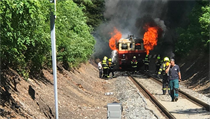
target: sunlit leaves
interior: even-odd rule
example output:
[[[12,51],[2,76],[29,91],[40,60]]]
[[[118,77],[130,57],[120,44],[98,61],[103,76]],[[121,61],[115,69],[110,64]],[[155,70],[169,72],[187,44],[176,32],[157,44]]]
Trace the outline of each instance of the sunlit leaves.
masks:
[[[49,32],[49,27],[46,27],[46,23],[48,23],[45,18],[50,16],[46,16],[48,15],[47,10],[43,10],[46,9],[50,9],[48,8],[48,4],[44,1],[30,0],[1,0],[0,3],[0,14],[1,12],[0,18],[1,32],[0,30],[1,38],[1,60],[2,64],[15,68],[20,71],[28,69],[27,70],[31,68],[30,66],[37,65],[35,64],[39,64],[43,63],[39,61],[40,56],[44,57],[45,54],[46,56],[46,51],[49,52],[49,48],[50,48],[48,44],[50,44],[49,38],[51,38],[44,32]],[[40,50],[40,47],[42,47],[46,50]],[[28,71],[23,71],[26,72],[30,72]],[[45,42],[48,41],[49,43]]]
[[[50,8],[54,5],[47,0],[0,0],[0,24],[1,28],[0,32],[1,38],[1,44],[0,55],[2,64],[13,68],[20,72],[24,73],[23,76],[28,76],[28,74],[31,70],[40,69],[47,62],[51,62],[51,52],[50,29]],[[86,18],[82,10],[83,8],[78,7],[72,0],[63,0],[57,2],[56,25],[57,57],[59,62],[64,62],[68,63],[72,66],[85,61],[89,58],[92,53],[93,47],[95,42],[92,35],[90,34],[91,30],[86,23]],[[89,0],[85,1],[88,3]]]
[[[79,63],[85,61],[89,58],[92,53],[93,47],[95,42],[94,41],[93,37],[90,33],[90,29],[86,23],[86,18],[83,13],[81,8],[80,8],[71,0],[67,0],[69,1],[62,1],[58,2],[57,6],[57,10],[56,29],[56,36],[58,48],[58,58],[60,61],[67,62],[71,64]]]

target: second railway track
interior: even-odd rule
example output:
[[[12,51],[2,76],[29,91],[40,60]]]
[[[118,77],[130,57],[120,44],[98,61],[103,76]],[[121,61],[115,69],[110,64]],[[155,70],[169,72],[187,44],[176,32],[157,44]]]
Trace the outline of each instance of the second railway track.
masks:
[[[135,77],[135,78],[130,75],[129,76],[129,77],[131,80],[137,87],[145,96],[147,98],[151,100],[162,114],[167,118],[172,119],[176,119],[195,118],[195,119],[199,117],[199,119],[210,119],[210,113],[208,112],[210,107],[208,104],[199,100],[180,90],[180,93],[182,93],[179,100],[176,102],[170,102],[170,100],[169,95],[162,95],[161,92],[162,91],[161,81],[159,81],[155,79],[145,77],[143,78]],[[168,98],[163,100],[161,98]],[[147,81],[147,86],[146,84]],[[151,91],[154,90],[156,91]]]
[[[166,118],[173,119],[175,119],[175,117],[161,104],[148,90],[142,85],[131,76],[128,77],[131,79],[131,80],[140,91],[141,89],[141,93],[143,90],[144,96],[145,96],[151,100],[158,108]]]
[[[180,89],[179,88],[179,93],[187,99],[196,104],[203,107],[204,108],[206,109],[204,110],[210,111],[210,105],[194,97],[189,94],[188,94]],[[159,80],[152,76],[151,79],[156,82],[160,84],[161,85],[162,85],[162,81]]]

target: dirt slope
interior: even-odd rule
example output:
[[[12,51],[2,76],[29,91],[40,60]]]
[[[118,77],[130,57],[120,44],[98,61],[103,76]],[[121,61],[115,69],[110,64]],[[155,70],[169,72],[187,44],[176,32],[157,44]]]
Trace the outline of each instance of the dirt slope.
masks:
[[[190,53],[190,55],[179,61],[178,62],[179,65],[181,70],[182,75],[182,79],[185,80],[181,83],[187,86],[189,88],[204,94],[206,94],[206,96],[210,97],[210,77],[209,79],[210,71],[209,58],[209,54],[201,53],[194,51]]]
[[[59,119],[79,119],[83,118],[94,119],[99,119],[106,118],[107,113],[106,104],[117,100],[112,97],[106,96],[104,94],[109,91],[112,87],[109,82],[98,78],[98,73],[97,68],[90,64],[82,64],[80,68],[71,72],[67,71],[62,68],[57,68],[59,69],[57,74],[58,80],[58,90],[59,112]],[[0,114],[0,118],[11,118],[22,119],[27,118],[32,119],[36,119],[55,118],[54,96],[53,76],[51,71],[44,69],[42,71],[43,76],[38,78],[30,78],[26,81],[20,77],[15,77],[16,73],[13,69],[9,69],[2,72],[1,94]],[[7,83],[8,86],[4,85]]]

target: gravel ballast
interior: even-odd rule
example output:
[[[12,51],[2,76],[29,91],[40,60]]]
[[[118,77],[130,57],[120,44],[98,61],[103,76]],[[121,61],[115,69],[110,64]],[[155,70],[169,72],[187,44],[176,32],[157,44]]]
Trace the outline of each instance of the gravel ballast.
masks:
[[[143,97],[142,94],[140,94],[138,90],[130,80],[126,77],[121,76],[117,78],[115,82],[115,90],[118,101],[119,100],[123,107],[123,111],[122,116],[124,119],[157,119],[158,117],[153,111],[147,108],[147,103]]]

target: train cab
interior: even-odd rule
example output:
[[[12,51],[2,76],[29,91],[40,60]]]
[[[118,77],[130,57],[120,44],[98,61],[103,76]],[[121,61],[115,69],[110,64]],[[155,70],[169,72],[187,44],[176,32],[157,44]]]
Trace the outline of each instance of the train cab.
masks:
[[[143,64],[143,60],[146,55],[146,53],[143,46],[143,40],[141,39],[135,39],[133,38],[135,37],[131,36],[127,38],[121,38],[118,42],[118,55],[119,69],[128,70],[132,67],[131,66],[130,63],[133,58],[133,56],[136,56],[138,63],[138,67],[140,68]]]

